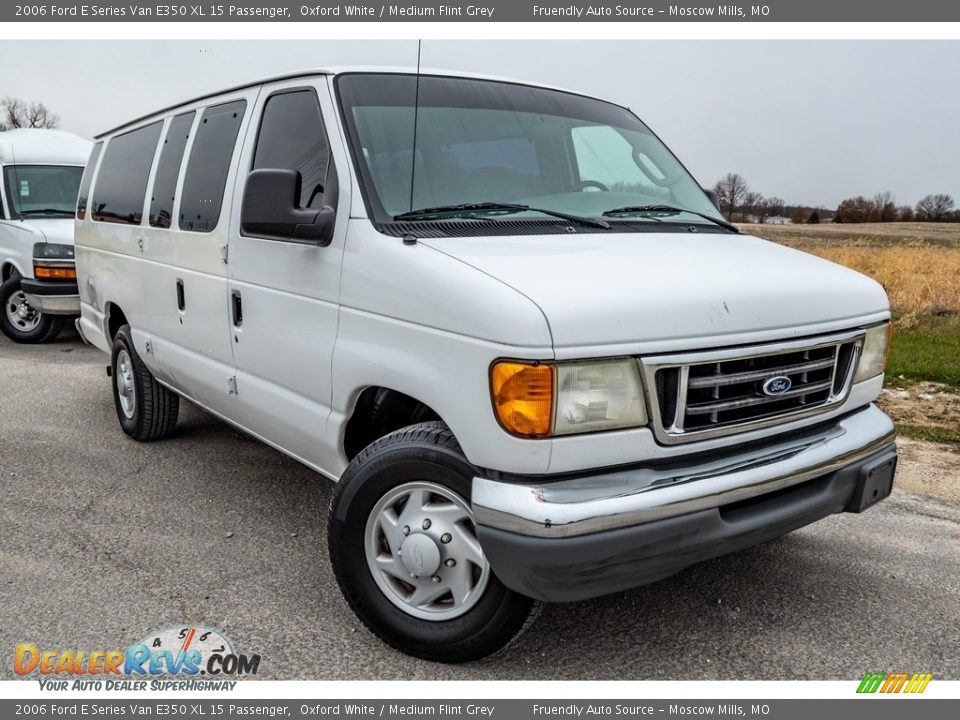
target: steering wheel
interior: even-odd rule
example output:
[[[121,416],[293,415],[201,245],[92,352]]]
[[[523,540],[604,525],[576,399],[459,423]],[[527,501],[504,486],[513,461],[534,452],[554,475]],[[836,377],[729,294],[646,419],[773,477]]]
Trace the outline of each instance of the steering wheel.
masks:
[[[601,191],[609,192],[609,188],[601,182],[594,180],[582,180],[573,187],[574,191],[581,191],[587,188],[595,188]]]

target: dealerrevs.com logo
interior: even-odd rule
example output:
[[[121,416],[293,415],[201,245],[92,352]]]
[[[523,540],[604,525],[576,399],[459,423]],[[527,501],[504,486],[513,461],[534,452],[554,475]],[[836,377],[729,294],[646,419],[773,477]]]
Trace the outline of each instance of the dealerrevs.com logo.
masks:
[[[201,626],[185,624],[149,634],[143,640],[124,649],[47,649],[31,643],[17,644],[14,654],[14,671],[18,676],[39,678],[42,690],[219,690],[233,690],[237,678],[258,674],[261,655],[236,652],[231,641],[219,631]]]

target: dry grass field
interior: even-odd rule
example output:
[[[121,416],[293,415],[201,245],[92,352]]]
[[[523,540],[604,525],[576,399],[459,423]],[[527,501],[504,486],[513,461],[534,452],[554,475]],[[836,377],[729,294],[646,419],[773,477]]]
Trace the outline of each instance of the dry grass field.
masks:
[[[872,244],[894,244],[898,245],[914,243],[939,244],[955,247],[960,243],[960,223],[933,223],[896,222],[890,223],[836,224],[832,223],[789,225],[743,224],[739,226],[746,232],[787,244],[792,244],[791,240],[801,243],[821,243],[833,241]]]
[[[887,385],[880,402],[897,422],[901,435],[945,443],[960,451],[960,223],[888,223],[884,224],[741,225],[743,231],[817,255],[864,273],[881,283],[889,294],[894,320],[894,337],[888,364]]]

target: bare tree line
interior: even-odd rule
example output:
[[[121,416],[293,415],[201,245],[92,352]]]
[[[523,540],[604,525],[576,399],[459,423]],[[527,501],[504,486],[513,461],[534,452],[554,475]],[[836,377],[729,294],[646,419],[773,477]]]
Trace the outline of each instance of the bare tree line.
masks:
[[[22,128],[58,128],[60,120],[59,116],[48,109],[43,103],[25,101],[21,99],[7,96],[0,100],[0,131],[4,131]]]
[[[766,198],[759,193],[752,191],[744,177],[736,173],[728,173],[714,186],[721,212],[732,221],[765,223],[772,217],[787,216],[794,223],[816,223],[829,220],[840,223],[884,222],[905,221],[937,222],[960,221],[960,210],[956,209],[954,200],[950,195],[942,193],[927,195],[914,206],[897,204],[895,197],[888,191],[876,194],[871,198],[861,196],[845,199],[832,211],[825,208],[786,205],[781,198]]]
[[[931,222],[960,221],[960,211],[954,210],[955,204],[952,196],[942,193],[926,195],[915,206],[897,205],[895,199],[889,191],[875,195],[872,199],[861,196],[846,199],[839,204],[833,221],[850,223],[867,222],[918,221]]]

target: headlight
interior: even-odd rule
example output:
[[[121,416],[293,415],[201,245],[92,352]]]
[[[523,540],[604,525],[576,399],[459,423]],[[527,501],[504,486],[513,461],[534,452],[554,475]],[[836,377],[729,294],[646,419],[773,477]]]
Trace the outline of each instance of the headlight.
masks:
[[[892,332],[892,324],[888,323],[867,328],[854,379],[854,383],[869,379],[883,373],[885,368],[889,342]]]
[[[33,254],[34,258],[73,260],[75,256],[74,245],[50,243],[36,243],[33,247]]]
[[[648,423],[637,362],[630,359],[610,361],[601,361],[579,364],[557,364],[557,396],[554,429],[554,434],[567,434],[636,426]]]
[[[58,280],[75,280],[76,276],[74,246],[70,245],[50,243],[37,243],[33,246],[34,266],[34,275],[35,279]]]
[[[561,363],[527,363],[501,360],[492,367],[491,386],[494,407],[498,418],[505,429],[514,434],[533,437],[582,433],[646,425],[647,417],[639,371],[635,359],[624,359]]]

